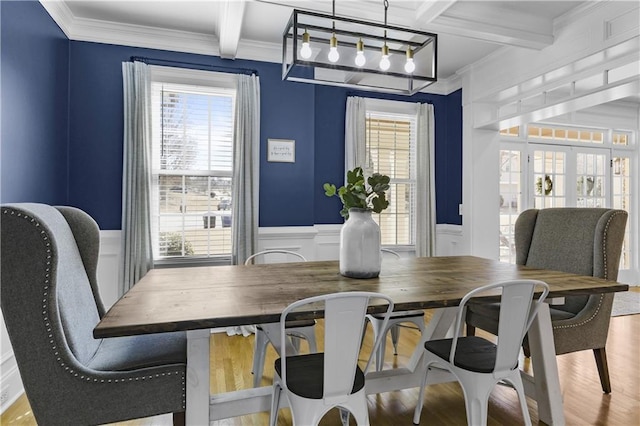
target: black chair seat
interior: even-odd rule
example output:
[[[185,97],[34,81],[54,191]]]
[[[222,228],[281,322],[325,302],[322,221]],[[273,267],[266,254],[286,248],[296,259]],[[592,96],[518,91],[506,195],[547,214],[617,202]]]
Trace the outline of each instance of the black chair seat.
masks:
[[[489,373],[493,371],[496,359],[497,347],[495,344],[483,338],[475,336],[463,337],[458,339],[454,364],[458,367],[471,371],[482,373]],[[451,349],[452,339],[439,339],[425,342],[425,349],[448,361]]]
[[[299,396],[311,399],[323,399],[324,353],[314,353],[287,357],[287,385],[290,391]],[[357,392],[363,388],[365,383],[364,375],[361,369],[357,366],[352,390],[352,394]],[[277,374],[281,376],[281,360],[279,357],[275,362],[275,369]]]
[[[408,318],[420,317],[420,316],[424,317],[424,311],[418,310],[413,311],[400,311],[391,313],[391,318],[397,319]],[[376,313],[371,315],[372,317],[379,320],[383,320],[386,314],[383,313]]]
[[[309,327],[315,326],[316,322],[313,318],[309,320],[296,320],[286,321],[285,326],[286,329],[292,328],[296,328]],[[256,328],[261,329],[262,329],[261,325],[257,325]]]

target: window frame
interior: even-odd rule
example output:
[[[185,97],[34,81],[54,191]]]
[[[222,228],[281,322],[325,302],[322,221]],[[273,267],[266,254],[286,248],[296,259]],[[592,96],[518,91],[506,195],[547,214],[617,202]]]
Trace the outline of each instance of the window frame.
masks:
[[[383,248],[389,248],[395,251],[406,253],[415,252],[416,236],[416,216],[418,216],[416,199],[415,195],[417,183],[416,159],[417,143],[417,125],[418,103],[402,101],[397,101],[367,98],[365,102],[365,120],[369,119],[369,114],[385,117],[392,119],[408,119],[411,123],[411,145],[410,150],[412,158],[410,160],[414,165],[412,178],[408,179],[391,179],[391,183],[408,183],[413,186],[409,221],[410,233],[409,237],[411,242],[410,244],[383,244]],[[365,151],[369,150],[368,134],[365,143]],[[375,218],[377,222],[379,218]]]
[[[232,96],[231,115],[235,121],[236,111],[236,100],[237,80],[235,74],[152,65],[150,68],[152,85],[156,83],[183,86],[191,86],[196,93],[208,93],[212,91]],[[171,267],[208,266],[227,265],[231,264],[232,253],[220,255],[193,255],[158,258],[157,250],[159,234],[154,235],[155,226],[152,226],[153,258],[154,268]],[[210,172],[214,170],[180,170],[180,176],[219,176]],[[151,223],[156,224],[156,211],[153,201],[159,197],[159,192],[154,190],[154,185],[151,185]],[[159,176],[158,170],[151,161],[152,180]],[[223,173],[231,178],[233,186],[233,164],[231,171]],[[179,172],[168,171],[167,175]],[[230,127],[235,130],[235,122]],[[149,124],[153,129],[152,119]],[[154,138],[152,129],[152,144]]]

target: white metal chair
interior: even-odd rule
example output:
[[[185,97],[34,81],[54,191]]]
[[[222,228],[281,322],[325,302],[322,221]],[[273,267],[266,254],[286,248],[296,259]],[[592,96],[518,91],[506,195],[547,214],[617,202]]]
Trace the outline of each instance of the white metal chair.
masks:
[[[523,339],[549,290],[546,283],[534,280],[516,280],[505,282],[490,284],[471,291],[465,295],[459,306],[452,338],[426,341],[423,361],[426,365],[425,374],[422,380],[413,422],[419,424],[424,398],[424,391],[430,367],[442,368],[451,372],[461,385],[464,394],[468,425],[486,425],[488,400],[490,393],[498,382],[504,381],[512,385],[517,392],[525,424],[531,425],[518,363],[518,357]],[[494,293],[497,288],[501,289],[499,330],[496,344],[477,336],[460,336],[467,302],[473,297]],[[532,299],[536,290],[543,290],[537,299]]]
[[[279,338],[279,333],[275,332],[277,323],[272,324],[256,324],[252,372],[253,376],[253,386],[258,387],[262,379],[266,352],[269,342],[280,355]],[[299,339],[303,339],[307,340],[310,352],[317,352],[317,347],[315,333],[315,320],[303,320],[299,321],[289,321],[287,324],[286,334],[291,337],[290,342],[297,352],[299,349]],[[246,259],[245,265],[249,265],[261,258],[264,260],[267,256],[281,255],[277,262],[285,261],[289,257],[293,257],[297,260],[306,261],[306,258],[301,254],[293,251],[276,249],[257,252]]]
[[[313,297],[294,302],[283,311],[280,322],[281,334],[282,357],[276,360],[273,387],[270,422],[272,426],[276,426],[281,393],[288,399],[294,425],[315,426],[325,414],[334,407],[340,408],[343,421],[348,420],[348,412],[353,415],[358,425],[368,425],[369,421],[365,389],[365,375],[371,363],[376,347],[381,344],[381,338],[377,339],[363,371],[358,365],[362,333],[365,323],[365,315],[372,298],[387,305],[385,317],[388,318],[393,309],[393,301],[387,296],[379,293],[363,292],[344,292]],[[324,309],[325,326],[324,331],[324,353],[291,356],[286,352],[290,349],[285,346],[285,333],[287,317],[294,312],[314,312]]]
[[[412,323],[416,325],[422,334],[424,330],[424,310],[412,310],[406,311],[393,312],[390,317],[387,325],[383,330],[382,326],[383,320],[383,315],[379,314],[368,314],[366,317],[372,326],[374,339],[379,335],[386,336],[390,331],[395,356],[398,352],[397,349],[401,323]],[[384,363],[386,349],[386,345],[383,340],[376,353],[376,371],[382,370]],[[397,252],[382,247],[381,251],[384,256],[393,257],[399,260],[400,256]]]

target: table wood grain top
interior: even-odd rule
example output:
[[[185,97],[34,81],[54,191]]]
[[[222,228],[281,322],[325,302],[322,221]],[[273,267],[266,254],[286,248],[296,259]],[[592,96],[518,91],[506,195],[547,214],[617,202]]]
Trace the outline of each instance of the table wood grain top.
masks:
[[[380,276],[372,279],[356,279],[340,276],[337,261],[329,261],[232,266],[174,268],[154,269],[145,276],[110,309],[93,331],[96,338],[276,322],[284,308],[294,301],[313,296],[336,292],[355,291],[368,291],[384,293],[394,300],[396,310],[437,308],[457,305],[467,292],[484,284],[515,279],[536,279],[544,281],[551,287],[549,297],[556,297],[624,291],[628,290],[628,285],[596,278],[560,272],[534,269],[470,256],[384,259]],[[322,313],[313,312],[301,316],[316,317]]]

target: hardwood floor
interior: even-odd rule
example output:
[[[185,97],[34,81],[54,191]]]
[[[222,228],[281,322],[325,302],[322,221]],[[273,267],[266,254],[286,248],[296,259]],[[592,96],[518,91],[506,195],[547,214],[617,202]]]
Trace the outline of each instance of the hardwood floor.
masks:
[[[608,395],[602,393],[593,355],[591,351],[563,355],[558,357],[559,371],[567,425],[600,425],[623,426],[640,424],[640,321],[640,315],[612,317],[607,348],[607,352],[613,392]],[[252,377],[250,373],[253,338],[215,334],[211,340],[212,350],[212,392],[252,387]],[[451,383],[431,386],[427,388],[421,424],[438,425],[465,425],[466,419],[463,397],[458,383]],[[370,421],[372,425],[411,425],[417,397],[417,389],[412,389],[369,396]],[[488,425],[502,425],[523,424],[515,392],[508,387],[497,386],[490,397]],[[406,364],[418,337],[418,331],[403,326],[398,356],[394,356],[389,340],[385,368]],[[6,410],[0,418],[1,425],[34,425],[35,421],[26,398],[22,396],[19,400]],[[263,425],[268,424],[268,412],[211,423],[216,426]],[[171,415],[119,423],[120,426],[171,425]],[[271,382],[275,351],[268,349],[263,386]],[[321,425],[339,425],[340,421],[336,411],[332,411],[323,418]],[[528,398],[529,411],[533,424],[538,423],[536,403]],[[279,425],[289,425],[291,421],[288,410],[280,410]],[[372,339],[369,331],[363,351],[368,351]],[[531,368],[530,363],[523,357],[522,368]]]

